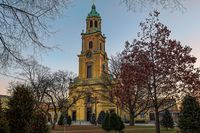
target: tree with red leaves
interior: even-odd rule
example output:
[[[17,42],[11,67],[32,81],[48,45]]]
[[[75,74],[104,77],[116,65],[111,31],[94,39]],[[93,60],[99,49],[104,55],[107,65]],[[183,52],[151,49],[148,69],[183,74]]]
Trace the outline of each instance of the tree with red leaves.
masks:
[[[148,95],[150,96],[151,104],[154,107],[156,119],[156,133],[160,133],[160,127],[159,112],[169,108],[176,104],[176,101],[181,99],[185,94],[193,91],[198,88],[200,83],[199,79],[200,75],[200,70],[194,67],[194,63],[196,62],[196,58],[191,55],[190,53],[192,49],[188,46],[183,46],[177,41],[169,38],[171,31],[165,25],[160,22],[158,18],[159,12],[155,11],[152,13],[150,13],[149,18],[147,18],[145,22],[140,24],[142,31],[138,35],[139,40],[134,40],[132,44],[127,43],[125,50],[126,51],[122,53],[125,60],[123,63],[121,71],[122,75],[119,79],[123,84],[117,88],[121,88],[121,93],[125,91],[129,92],[135,90],[130,87],[129,86],[133,86],[132,83],[138,86],[138,84],[147,90],[148,90]],[[139,66],[138,68],[133,67],[131,70],[129,67],[130,61],[134,61],[131,64],[135,64]],[[125,100],[135,95],[134,95],[126,96]],[[133,77],[135,82],[131,82]],[[135,54],[137,58],[133,58],[134,56]],[[127,68],[122,68],[125,66]],[[123,87],[127,86],[129,87]]]
[[[131,50],[128,41],[127,44],[124,51],[123,51],[121,55],[120,55],[115,58],[119,58],[116,60],[112,59],[111,62],[112,68],[115,68],[113,72],[114,73],[116,77],[115,84],[112,90],[112,94],[114,97],[116,104],[126,112],[129,114],[129,123],[131,126],[134,125],[134,118],[141,114],[142,113],[146,112],[149,105],[149,94],[147,88],[147,76],[146,71],[149,65],[144,63],[147,62],[147,58],[145,54],[143,53],[135,52],[139,49],[137,49],[136,48],[134,52],[130,51]],[[118,69],[120,70],[116,70],[116,68]]]

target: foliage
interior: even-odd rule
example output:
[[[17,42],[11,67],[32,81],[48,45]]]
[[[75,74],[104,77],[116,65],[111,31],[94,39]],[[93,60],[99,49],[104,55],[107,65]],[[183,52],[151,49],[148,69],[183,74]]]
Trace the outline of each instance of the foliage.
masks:
[[[93,113],[90,119],[90,123],[92,124],[96,124],[96,117],[94,113]]]
[[[184,99],[181,107],[182,107],[180,112],[178,125],[181,131],[181,133],[199,133],[200,131],[200,108],[199,104],[194,97],[187,95]]]
[[[34,112],[34,106],[35,101],[32,95],[32,93],[28,87],[24,85],[17,85],[13,90],[12,95],[8,103],[8,108],[7,116],[11,133],[31,133],[31,124]]]
[[[170,110],[165,110],[164,115],[163,113],[163,117],[161,121],[161,125],[167,129],[168,131],[168,128],[174,128],[174,124],[172,116],[170,112],[168,111]]]
[[[118,120],[116,120],[120,123],[119,124],[115,129],[117,131],[121,132],[125,127],[125,126],[120,116],[117,116]]]
[[[107,112],[106,111],[105,118],[102,124],[102,128],[106,131],[109,131],[107,132],[111,131],[112,127],[111,129],[111,125],[110,120],[111,122],[110,118],[110,114]]]
[[[72,124],[72,120],[70,115],[68,115],[67,118],[67,124],[70,126]]]
[[[64,125],[64,117],[66,116],[62,113],[60,116],[58,123],[58,125]]]
[[[9,124],[6,118],[5,113],[5,111],[4,113],[1,107],[1,99],[0,101],[0,133],[10,133],[9,126]]]
[[[117,56],[118,58],[110,60],[112,61],[112,68],[115,68],[112,73],[114,73],[116,78],[115,81],[116,83],[114,87],[112,88],[111,93],[115,100],[116,104],[126,112],[129,114],[130,123],[128,124],[133,125],[134,125],[134,118],[136,118],[141,112],[145,112],[145,110],[147,110],[149,103],[149,93],[147,87],[147,77],[146,72],[147,74],[147,68],[146,64],[143,63],[145,58],[141,53],[138,57],[138,53],[134,52],[130,54],[126,48],[128,47],[125,47],[125,48],[121,54]],[[140,60],[141,57],[142,55],[142,59],[144,60]],[[118,69],[120,70],[116,70],[116,69]],[[118,66],[115,65],[120,65]]]
[[[141,28],[141,32],[138,33],[138,39],[134,39],[133,43],[126,42],[125,49],[122,53],[125,60],[122,60],[124,67],[136,67],[138,69],[131,69],[135,71],[131,71],[127,68],[124,70],[126,76],[127,71],[132,72],[132,74],[135,79],[135,85],[142,83],[142,87],[145,87],[149,94],[148,95],[150,99],[151,103],[155,110],[156,122],[156,133],[160,133],[160,127],[159,112],[169,108],[176,104],[176,100],[180,100],[187,93],[189,93],[199,88],[200,83],[199,79],[200,75],[200,70],[194,66],[196,58],[190,54],[192,49],[187,46],[182,46],[180,42],[175,40],[170,39],[170,35],[171,31],[165,25],[160,22],[158,17],[160,12],[156,11],[149,14],[149,18],[147,18],[145,22],[140,23]],[[130,76],[127,76],[127,78],[120,78],[124,83],[121,85],[127,86],[129,84]],[[126,99],[130,97],[134,98],[134,94],[126,97]],[[142,75],[137,78],[137,75],[142,73]],[[132,61],[136,64],[132,66]]]
[[[103,111],[102,110],[99,114],[98,119],[97,120],[98,124],[102,124],[103,121],[105,117],[105,112]]]
[[[48,126],[47,125],[47,118],[45,114],[40,111],[36,111],[34,114],[32,125],[32,133],[49,133],[50,131]]]
[[[115,113],[110,113],[106,112],[105,117],[105,118],[102,124],[102,128],[107,131],[111,131],[112,130],[121,132],[125,127],[123,122],[119,116]]]

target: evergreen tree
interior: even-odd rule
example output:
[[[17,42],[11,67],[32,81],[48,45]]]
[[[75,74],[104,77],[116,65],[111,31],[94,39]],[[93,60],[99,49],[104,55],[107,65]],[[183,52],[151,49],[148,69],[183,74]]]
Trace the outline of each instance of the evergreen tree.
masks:
[[[121,132],[125,127],[125,126],[122,120],[121,121],[121,117],[118,116],[117,119],[118,117],[118,121],[119,123],[115,130]]]
[[[64,117],[66,116],[62,113],[60,116],[58,123],[58,125],[64,125]]]
[[[103,111],[102,110],[99,114],[98,119],[97,120],[98,124],[102,124],[103,121],[105,117],[105,112]]]
[[[119,125],[118,117],[116,113],[110,113],[110,118],[111,130],[116,130]]]
[[[70,115],[68,115],[67,118],[67,124],[70,126],[72,124],[72,120]]]
[[[188,96],[187,95],[184,99],[181,108],[182,106],[179,117],[179,121],[178,125],[181,131],[181,133],[200,133],[200,108],[199,104],[194,97]]]
[[[125,127],[123,122],[119,116],[115,113],[113,113],[109,114],[108,111],[105,115],[105,119],[103,120],[102,127],[104,130],[108,131],[108,132],[112,130],[121,132]]]
[[[93,113],[90,119],[90,123],[92,124],[96,124],[96,117],[94,113]]]
[[[32,124],[32,133],[49,133],[50,131],[49,132],[49,127],[47,125],[47,118],[45,114],[40,111],[38,111],[34,113],[34,118]]]
[[[110,118],[110,114],[107,112],[106,111],[105,118],[102,123],[102,128],[107,131],[109,131],[107,132],[111,131],[111,125],[110,121],[111,123]]]
[[[117,131],[121,132],[125,127],[123,121],[122,121],[120,116],[119,116],[115,113],[111,113],[111,120],[110,118],[111,122],[111,129]]]
[[[9,133],[9,129],[8,122],[5,116],[5,114],[2,109],[2,108],[1,104],[2,106],[1,101],[0,99],[0,133]]]
[[[169,111],[170,110],[165,110],[163,117],[161,121],[161,125],[166,128],[167,131],[168,129],[169,128],[174,128],[174,124],[173,119]]]
[[[31,124],[33,116],[34,110],[34,104],[35,102],[32,94],[29,88],[23,85],[17,85],[13,90],[12,96],[11,97],[8,103],[8,108],[9,108],[7,113],[7,117],[9,122],[9,125],[11,133],[31,133]]]

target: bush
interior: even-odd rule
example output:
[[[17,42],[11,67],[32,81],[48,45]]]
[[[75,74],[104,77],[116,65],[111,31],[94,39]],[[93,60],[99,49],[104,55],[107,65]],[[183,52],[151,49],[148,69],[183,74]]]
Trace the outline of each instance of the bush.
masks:
[[[105,117],[105,112],[103,111],[102,110],[99,114],[98,119],[97,120],[98,124],[102,124],[103,121]]]
[[[93,113],[90,119],[90,123],[92,124],[96,124],[96,117],[94,113]]]
[[[161,121],[161,125],[165,128],[166,128],[167,131],[168,129],[169,128],[174,128],[174,124],[173,119],[169,111],[170,110],[165,110],[163,117]]]
[[[34,117],[32,124],[32,129],[33,133],[49,133],[50,131],[49,132],[49,127],[47,125],[47,118],[45,114],[40,111],[36,111],[38,112],[35,112]]]
[[[125,126],[122,120],[121,121],[121,117],[118,116],[119,125],[117,126],[115,130],[118,131],[122,132],[121,131],[125,128]]]
[[[119,125],[118,117],[116,113],[111,113],[110,116],[110,120],[111,130],[113,130],[117,129],[117,128]]]
[[[105,118],[102,123],[102,128],[106,131],[110,131],[111,129],[111,127],[110,114],[107,112],[106,111]]]
[[[70,126],[72,123],[71,115],[70,117],[68,114],[67,119],[67,124]]]
[[[181,108],[182,106],[179,117],[178,125],[180,129],[181,133],[200,133],[200,108],[199,104],[194,97],[188,96],[187,95],[184,99]]]
[[[105,116],[105,118],[102,124],[102,128],[107,131],[111,131],[112,130],[121,132],[125,127],[123,122],[119,116],[115,113],[113,113],[109,114],[108,111]]]

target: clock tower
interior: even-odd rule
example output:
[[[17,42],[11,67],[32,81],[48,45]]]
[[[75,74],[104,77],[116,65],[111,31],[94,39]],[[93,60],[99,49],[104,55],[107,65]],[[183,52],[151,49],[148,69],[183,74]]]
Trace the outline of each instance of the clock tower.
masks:
[[[96,79],[101,78],[103,70],[107,70],[108,64],[108,60],[107,55],[105,49],[105,41],[106,37],[102,34],[101,29],[101,19],[100,14],[96,11],[96,7],[93,3],[92,8],[86,19],[86,32],[82,32],[81,34],[82,38],[82,48],[81,53],[82,54],[78,55],[79,59],[79,79]]]

